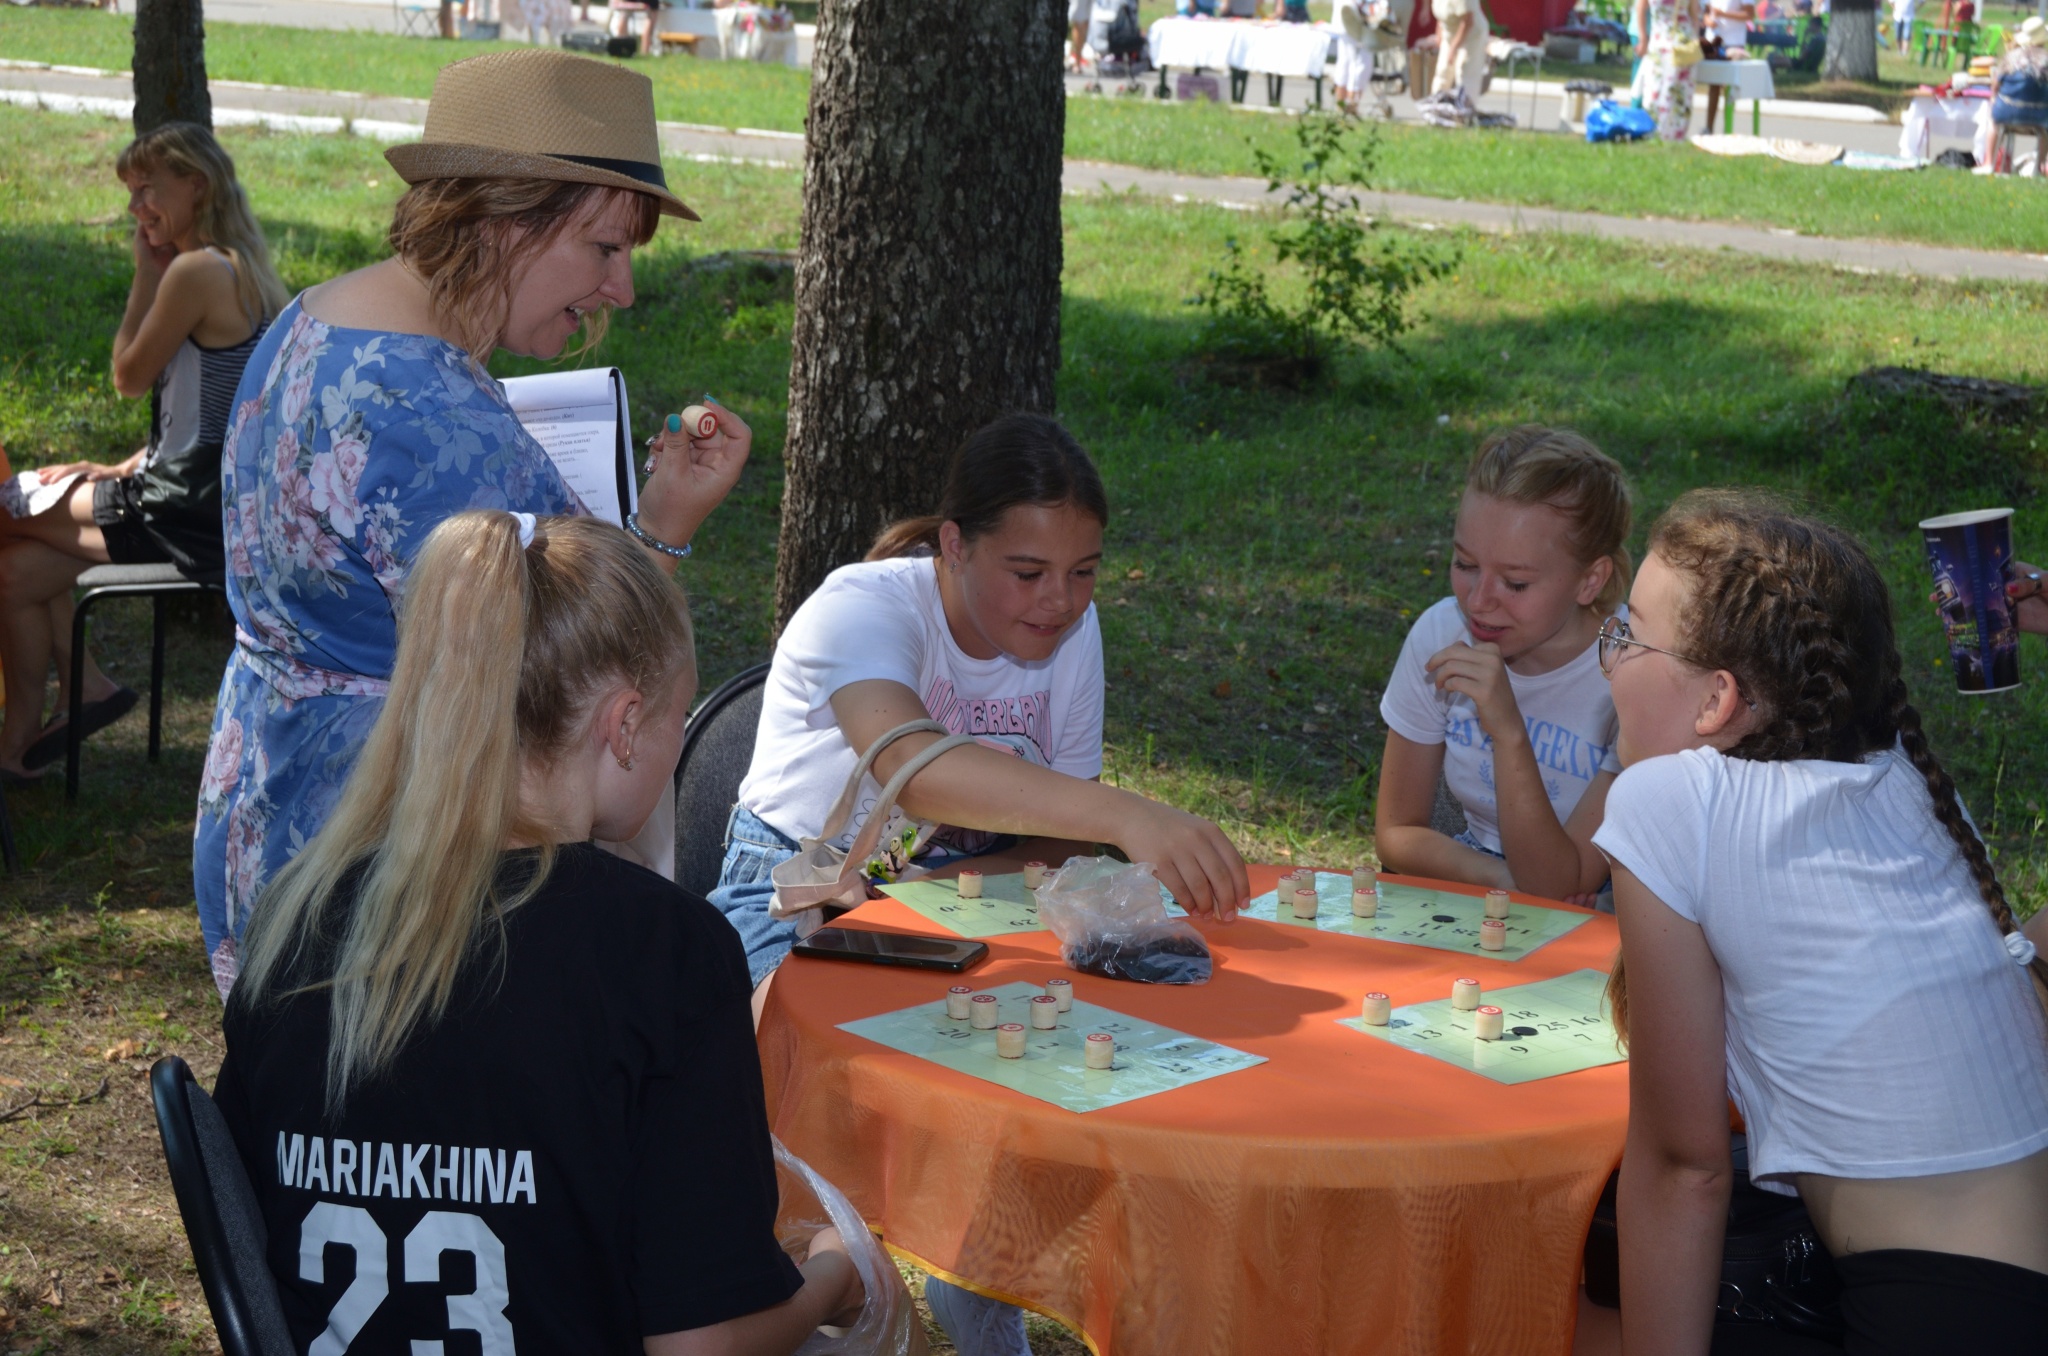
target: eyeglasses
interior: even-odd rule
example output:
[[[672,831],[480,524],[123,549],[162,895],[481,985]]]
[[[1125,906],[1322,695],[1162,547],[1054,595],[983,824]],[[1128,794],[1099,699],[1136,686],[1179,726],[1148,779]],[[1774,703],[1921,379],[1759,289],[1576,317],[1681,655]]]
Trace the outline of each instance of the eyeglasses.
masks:
[[[1603,673],[1611,676],[1613,669],[1623,650],[1632,647],[1667,655],[1700,668],[1709,667],[1681,653],[1650,645],[1634,638],[1628,623],[1617,616],[1610,616],[1603,623],[1598,633],[1598,661]]]

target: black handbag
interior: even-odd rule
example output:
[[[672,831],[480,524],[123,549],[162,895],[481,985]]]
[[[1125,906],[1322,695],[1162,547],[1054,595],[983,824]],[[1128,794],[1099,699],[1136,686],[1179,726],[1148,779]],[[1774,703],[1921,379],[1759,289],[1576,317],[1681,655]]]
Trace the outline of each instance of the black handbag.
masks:
[[[1766,1325],[1834,1346],[1842,1344],[1843,1330],[1839,1301],[1840,1286],[1832,1261],[1801,1200],[1753,1187],[1746,1172],[1737,1170],[1731,1191],[1715,1319],[1716,1327]],[[1583,1255],[1586,1298],[1606,1308],[1620,1308],[1616,1211],[1618,1174],[1611,1176],[1597,1204]]]
[[[182,453],[155,456],[125,488],[132,507],[151,539],[179,569],[197,578],[218,579],[224,572],[222,493],[222,443],[201,443]]]

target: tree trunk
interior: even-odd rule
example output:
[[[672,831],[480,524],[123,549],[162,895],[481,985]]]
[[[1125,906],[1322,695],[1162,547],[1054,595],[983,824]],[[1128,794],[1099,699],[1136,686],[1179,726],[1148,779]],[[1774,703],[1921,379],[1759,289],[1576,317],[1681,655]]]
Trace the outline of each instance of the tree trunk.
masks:
[[[440,38],[453,40],[458,36],[457,27],[457,0],[439,0],[438,27]]]
[[[776,594],[778,627],[834,567],[860,558],[887,521],[934,509],[948,458],[969,433],[1004,412],[1052,410],[1059,355],[1060,203],[1065,101],[1060,59],[1066,12],[1060,0],[980,0],[940,5],[827,0],[820,17],[809,111],[805,191],[796,279],[790,414]]]
[[[211,127],[211,106],[204,60],[204,36],[201,0],[136,0],[134,29],[133,83],[135,99],[133,126],[138,136],[170,121],[184,121]]]
[[[1877,14],[1874,4],[1837,0],[1830,10],[1827,43],[1820,71],[1820,79],[1874,82],[1878,81],[1877,34]]]

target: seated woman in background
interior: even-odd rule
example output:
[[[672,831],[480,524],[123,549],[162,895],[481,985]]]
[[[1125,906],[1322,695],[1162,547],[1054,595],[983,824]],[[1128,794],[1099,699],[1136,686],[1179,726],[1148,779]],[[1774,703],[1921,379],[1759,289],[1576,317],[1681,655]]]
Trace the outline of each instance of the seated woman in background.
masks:
[[[731,931],[702,900],[590,841],[628,837],[669,789],[696,680],[684,596],[623,530],[595,521],[475,510],[448,518],[428,539],[410,575],[389,696],[326,827],[273,879],[246,933],[246,965],[225,1012],[226,1057],[215,1094],[256,1189],[293,1344],[392,1352],[435,1347],[451,1328],[475,1330],[483,1351],[790,1354],[823,1322],[853,1323],[865,1302],[860,1278],[832,1230],[813,1237],[800,1270],[776,1242],[777,1186],[742,953]]]
[[[1699,1356],[1709,1350],[1731,1176],[1727,1099],[1746,1120],[1750,1177],[1760,1188],[1802,1197],[1841,1277],[1848,1352],[1877,1356],[2041,1352],[2048,1329],[2048,1022],[2036,992],[2048,969],[2016,926],[1993,866],[1910,705],[1884,580],[1858,543],[1836,529],[1727,492],[1694,492],[1656,524],[1624,625],[1604,633],[1624,765],[1595,841],[1612,860],[1625,963],[1610,983],[1617,1022],[1628,1032],[1631,1116],[1619,1187],[1622,1345],[1643,1356]]]
[[[836,570],[797,611],[779,639],[766,685],[754,757],[731,816],[720,883],[710,898],[740,932],[754,981],[763,985],[795,941],[795,924],[769,915],[773,868],[796,854],[800,838],[818,836],[862,754],[884,734],[912,720],[931,719],[978,742],[943,754],[908,781],[900,802],[907,815],[947,825],[932,840],[935,860],[990,851],[1011,834],[1106,842],[1155,867],[1160,880],[1191,911],[1230,917],[1249,895],[1246,868],[1223,832],[1206,820],[1101,782],[1104,687],[1102,644],[1092,597],[1109,509],[1100,476],[1072,436],[1047,416],[1012,414],[974,433],[955,456],[935,515],[897,523],[883,532],[866,561]],[[925,1296],[964,1356],[1029,1356],[1019,1311],[932,1278]],[[877,757],[842,848],[869,813],[882,813],[879,784],[940,735],[924,732],[899,738]]]
[[[40,470],[44,485],[78,476],[61,501],[30,517],[0,511],[0,666],[6,674],[5,720],[0,725],[0,776],[13,779],[37,776],[65,750],[65,716],[41,724],[46,675],[54,658],[62,685],[57,712],[68,712],[72,586],[91,564],[173,563],[194,576],[219,578],[223,568],[220,483],[221,449],[244,367],[270,322],[288,300],[229,157],[206,127],[173,121],[137,138],[116,158],[116,173],[129,191],[134,273],[126,308],[113,342],[113,384],[124,397],[151,396],[149,443],[119,464],[72,463]],[[137,694],[111,682],[88,660],[84,667],[84,734],[89,735],[132,709]]]
[[[1607,878],[1607,864],[1591,843],[1615,772],[1615,717],[1596,651],[1601,620],[1626,592],[1631,568],[1624,544],[1632,523],[1631,494],[1619,466],[1577,434],[1530,425],[1495,433],[1480,446],[1471,463],[1454,530],[1451,569],[1453,594],[1422,613],[1409,633],[1381,701],[1387,734],[1376,817],[1377,852],[1385,869],[1591,903]],[[1467,828],[1453,838],[1430,827],[1440,779],[1464,810]]]

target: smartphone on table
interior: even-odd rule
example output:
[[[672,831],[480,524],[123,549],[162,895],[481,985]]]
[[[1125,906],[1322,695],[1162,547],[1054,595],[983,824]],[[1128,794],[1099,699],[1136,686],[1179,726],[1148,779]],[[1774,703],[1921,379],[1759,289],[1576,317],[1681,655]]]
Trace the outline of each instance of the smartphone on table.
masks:
[[[985,943],[971,940],[825,926],[793,946],[795,955],[946,971],[959,973],[984,959],[989,951]]]

